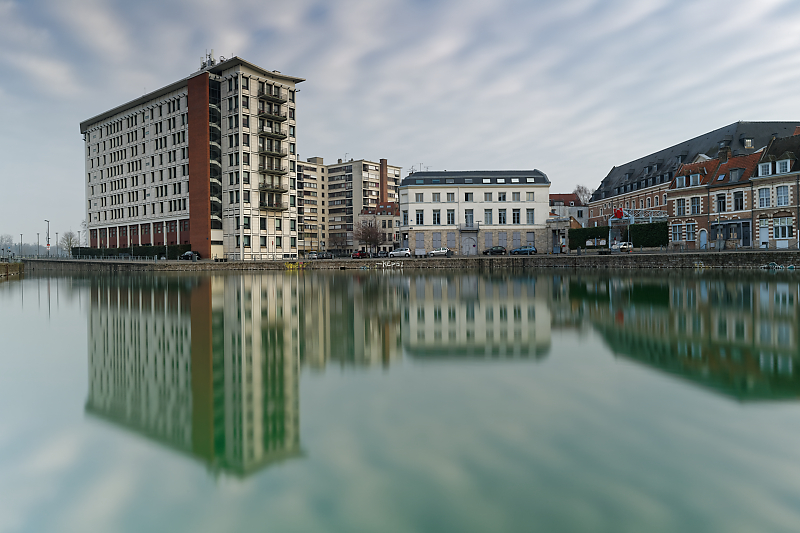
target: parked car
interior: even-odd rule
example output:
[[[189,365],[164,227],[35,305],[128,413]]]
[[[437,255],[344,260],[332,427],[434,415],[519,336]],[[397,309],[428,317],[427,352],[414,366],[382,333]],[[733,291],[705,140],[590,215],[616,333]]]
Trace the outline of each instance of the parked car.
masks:
[[[617,250],[621,252],[629,252],[633,250],[633,246],[632,242],[622,242],[618,243],[612,244],[611,249],[613,250]]]
[[[482,252],[485,255],[505,255],[506,253],[506,248],[502,246],[494,246],[492,247],[487,249]]]
[[[320,259],[333,259],[333,255],[331,252],[327,252],[323,251],[324,252],[318,252],[317,254],[317,258]]]
[[[380,258],[387,258],[389,255],[388,251],[382,250],[377,253],[377,257]]]
[[[317,252],[315,252],[311,251],[313,252],[308,253],[306,257],[309,260],[315,260],[319,258],[319,256]]]
[[[510,255],[529,255],[537,253],[537,249],[532,245],[527,245],[521,247],[510,250]]]
[[[368,252],[361,250],[354,252],[350,256],[354,259],[361,259],[368,258],[371,256]]]
[[[187,260],[192,261],[194,256],[195,257],[200,260],[200,255],[198,252],[192,251],[187,251],[182,254],[177,258],[180,260]]]
[[[428,252],[428,256],[431,257],[442,256],[447,257],[452,256],[452,253],[450,249],[446,247],[440,247],[442,248],[437,248],[432,250]]]
[[[399,257],[411,257],[411,250],[408,248],[399,248],[389,252],[389,256],[390,258]]]

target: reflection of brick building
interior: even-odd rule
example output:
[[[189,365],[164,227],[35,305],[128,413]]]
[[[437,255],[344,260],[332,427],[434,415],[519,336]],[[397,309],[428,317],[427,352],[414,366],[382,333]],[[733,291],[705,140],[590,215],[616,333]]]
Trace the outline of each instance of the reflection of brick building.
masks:
[[[800,283],[730,281],[705,277],[675,280],[627,280],[583,277],[580,282],[570,282],[570,299],[578,305],[617,355],[630,358],[741,400],[800,397],[800,377],[796,369],[800,361],[797,301],[800,296]]]

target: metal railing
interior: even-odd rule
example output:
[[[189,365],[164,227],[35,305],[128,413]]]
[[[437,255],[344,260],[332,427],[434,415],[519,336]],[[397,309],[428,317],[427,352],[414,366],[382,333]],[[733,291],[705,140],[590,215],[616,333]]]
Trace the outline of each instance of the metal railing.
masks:
[[[468,231],[466,232],[475,231],[475,232],[479,231],[479,223],[477,222],[472,222],[474,223],[469,223],[459,224],[459,227],[458,225],[460,231]]]
[[[287,133],[285,129],[274,127],[270,128],[265,126],[257,128],[257,133],[260,135],[272,135],[278,137],[283,138],[287,137]]]
[[[288,210],[289,206],[287,202],[260,202],[259,205],[260,209],[269,210],[274,210],[279,211]]]

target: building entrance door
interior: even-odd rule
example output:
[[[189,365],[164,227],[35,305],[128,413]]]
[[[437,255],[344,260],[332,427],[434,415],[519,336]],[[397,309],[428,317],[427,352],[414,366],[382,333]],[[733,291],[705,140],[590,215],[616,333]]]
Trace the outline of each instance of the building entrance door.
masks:
[[[462,234],[461,239],[461,255],[477,255],[477,240],[476,236],[469,234]]]
[[[703,250],[707,249],[707,243],[708,235],[706,230],[705,229],[701,229],[699,233],[699,247],[702,251]]]

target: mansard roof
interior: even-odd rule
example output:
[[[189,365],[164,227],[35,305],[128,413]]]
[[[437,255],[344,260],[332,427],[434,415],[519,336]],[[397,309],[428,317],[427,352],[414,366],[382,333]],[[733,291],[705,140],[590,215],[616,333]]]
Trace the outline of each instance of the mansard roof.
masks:
[[[522,183],[550,184],[548,176],[537,169],[532,170],[507,170],[485,171],[429,171],[412,173],[402,180],[401,186],[416,185],[426,185],[465,184],[504,183],[495,181],[499,179],[522,179]],[[491,180],[486,182],[482,180]]]
[[[721,148],[730,148],[734,156],[751,154],[766,146],[772,138],[792,135],[800,122],[750,122],[740,121],[688,140],[622,165],[613,167],[592,196],[592,201],[615,196],[615,189],[628,184],[636,184],[652,177],[673,174],[679,169],[682,163],[693,161],[701,154],[711,158],[716,158]]]
[[[735,156],[730,158],[717,169],[716,175],[709,184],[709,187],[715,187],[735,184],[745,182],[755,175],[757,166],[762,154],[760,151],[752,154]],[[738,175],[731,179],[732,171],[738,171]]]
[[[677,176],[688,176],[696,174],[700,174],[700,180],[698,185],[703,186],[709,184],[716,174],[719,166],[720,160],[716,158],[693,163],[681,165],[674,175]],[[670,186],[671,190],[676,188],[676,184],[674,181]]]

